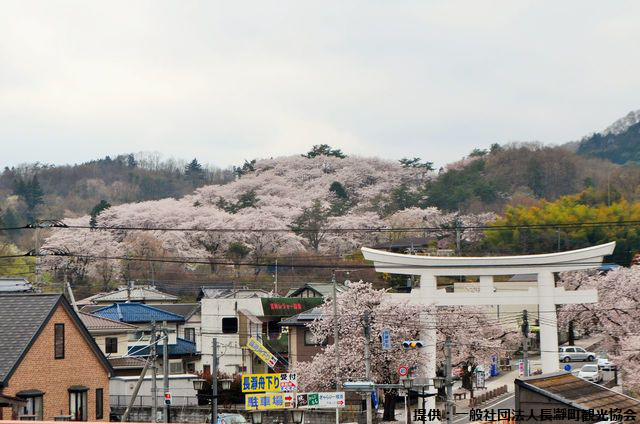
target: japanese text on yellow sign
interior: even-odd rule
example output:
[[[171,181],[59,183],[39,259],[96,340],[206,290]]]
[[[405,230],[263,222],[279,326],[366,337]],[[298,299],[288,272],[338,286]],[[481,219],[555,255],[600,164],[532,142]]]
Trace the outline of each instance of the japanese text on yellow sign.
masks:
[[[252,351],[264,362],[272,368],[274,367],[277,362],[277,358],[264,346],[258,340],[253,337],[248,339],[247,347]]]
[[[267,374],[242,374],[242,390],[244,393],[265,392],[292,392],[297,390],[297,377],[295,373],[271,373]]]
[[[292,396],[294,395],[283,393],[260,393],[256,394],[245,394],[245,406],[246,410],[265,410],[276,409],[293,408],[293,401]]]

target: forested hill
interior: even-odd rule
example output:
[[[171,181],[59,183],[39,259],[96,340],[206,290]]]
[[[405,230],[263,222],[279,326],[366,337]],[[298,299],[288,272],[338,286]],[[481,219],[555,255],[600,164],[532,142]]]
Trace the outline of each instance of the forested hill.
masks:
[[[196,158],[188,162],[174,159],[162,160],[157,153],[140,153],[109,157],[75,165],[56,166],[37,163],[5,168],[0,175],[0,216],[5,226],[21,225],[36,218],[60,219],[64,217],[88,215],[102,200],[111,205],[167,198],[178,198],[190,193],[196,188],[206,185],[226,183],[233,180],[233,170],[202,165]]]
[[[640,163],[640,110],[630,113],[617,121],[602,132],[594,134],[582,140],[578,146],[577,152],[582,155],[603,158],[618,164],[624,164],[630,162]]]

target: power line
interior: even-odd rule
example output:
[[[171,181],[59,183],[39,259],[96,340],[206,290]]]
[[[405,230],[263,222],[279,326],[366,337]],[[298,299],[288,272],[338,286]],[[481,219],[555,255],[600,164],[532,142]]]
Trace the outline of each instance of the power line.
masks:
[[[231,232],[267,233],[274,232],[291,232],[302,233],[315,232],[330,233],[363,232],[393,233],[398,232],[421,232],[428,231],[451,232],[473,230],[493,231],[527,229],[547,229],[591,227],[620,227],[640,225],[640,220],[621,220],[617,221],[594,221],[570,223],[564,222],[533,224],[508,224],[459,226],[449,225],[434,227],[400,227],[396,228],[388,227],[335,228],[324,228],[320,229],[304,228],[297,229],[287,228],[241,228],[219,227],[207,228],[183,227],[115,226],[106,225],[92,227],[88,225],[69,225],[57,220],[55,224],[48,223],[41,226],[38,222],[19,227],[2,227],[0,231],[10,231],[43,228],[70,229],[83,229],[95,231],[103,230],[124,231],[195,232],[218,232],[222,233]]]

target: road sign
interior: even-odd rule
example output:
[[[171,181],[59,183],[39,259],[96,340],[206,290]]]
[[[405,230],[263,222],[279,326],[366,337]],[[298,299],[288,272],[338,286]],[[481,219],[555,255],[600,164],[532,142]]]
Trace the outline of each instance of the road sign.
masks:
[[[247,343],[247,347],[252,351],[264,362],[272,368],[275,366],[278,360],[265,346],[252,336]]]
[[[267,374],[242,374],[242,392],[245,393],[268,392],[292,392],[297,391],[297,377],[296,373],[271,373]]]
[[[170,392],[166,392],[165,391],[164,398],[165,405],[171,405],[172,403],[172,397]]]
[[[524,361],[521,360],[519,363],[519,376],[524,376],[525,366]]]
[[[326,408],[328,409],[343,408],[345,407],[345,392],[313,392],[309,393],[298,393],[296,396],[296,407],[299,409]]]
[[[397,371],[399,376],[401,377],[405,377],[408,376],[409,372],[409,367],[405,365],[400,365]]]
[[[285,396],[292,396],[282,393],[259,393],[255,394],[245,394],[245,408],[248,410],[267,410],[291,408],[294,405],[286,406],[285,401]]]
[[[570,371],[572,370],[572,366],[569,364],[565,364],[564,366],[564,370],[566,371]]]
[[[387,350],[391,349],[391,330],[387,328],[386,328],[382,330],[380,335],[381,339],[382,347],[383,350]]]
[[[480,371],[476,372],[476,387],[479,388],[484,388],[485,386],[485,372],[483,371]]]

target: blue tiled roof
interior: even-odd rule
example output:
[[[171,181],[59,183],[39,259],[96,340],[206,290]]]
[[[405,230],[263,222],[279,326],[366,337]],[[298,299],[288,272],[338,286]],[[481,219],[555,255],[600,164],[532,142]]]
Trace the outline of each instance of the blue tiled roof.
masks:
[[[159,322],[165,321],[170,322],[184,322],[184,317],[180,315],[172,313],[140,303],[116,303],[116,304],[95,310],[92,314],[117,321],[128,323],[145,323],[154,321]]]
[[[196,346],[194,342],[189,341],[185,339],[177,338],[176,344],[168,344],[168,350],[169,356],[186,355],[192,355],[197,353]],[[128,355],[133,356],[148,356],[150,353],[150,346],[133,346],[128,348]],[[159,357],[162,357],[163,352],[162,345],[159,345],[157,349],[157,353]]]

